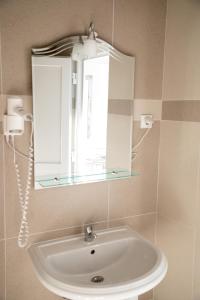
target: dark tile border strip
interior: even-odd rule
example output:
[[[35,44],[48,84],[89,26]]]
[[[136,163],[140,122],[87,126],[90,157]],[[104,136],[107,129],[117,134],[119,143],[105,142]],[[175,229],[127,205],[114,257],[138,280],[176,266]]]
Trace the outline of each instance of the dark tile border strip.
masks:
[[[133,100],[126,100],[128,99],[121,100],[113,99],[109,99],[108,104],[108,112],[113,114],[128,115],[128,116],[132,115],[133,107]]]
[[[198,100],[186,100],[182,101],[163,101],[162,112],[162,120],[172,120],[179,121],[196,122],[200,122],[200,101]]]
[[[0,121],[0,134],[3,134],[3,121]]]

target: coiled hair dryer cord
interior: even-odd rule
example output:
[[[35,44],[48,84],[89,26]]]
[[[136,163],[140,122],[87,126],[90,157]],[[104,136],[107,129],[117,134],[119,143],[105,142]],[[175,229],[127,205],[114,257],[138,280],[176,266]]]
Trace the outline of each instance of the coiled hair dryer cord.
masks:
[[[31,182],[33,171],[33,122],[31,122],[31,131],[29,147],[27,159],[28,159],[28,167],[27,178],[24,191],[23,190],[20,173],[19,166],[16,159],[16,153],[14,145],[14,136],[13,138],[13,142],[14,162],[16,174],[18,191],[21,213],[21,221],[19,233],[18,238],[18,245],[20,248],[24,248],[28,246],[29,238],[29,233],[28,216],[29,198],[30,196]]]

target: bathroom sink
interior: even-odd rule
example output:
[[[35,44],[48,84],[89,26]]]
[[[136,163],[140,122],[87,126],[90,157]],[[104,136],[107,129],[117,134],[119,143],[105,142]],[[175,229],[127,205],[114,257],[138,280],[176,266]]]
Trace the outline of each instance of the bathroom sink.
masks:
[[[37,275],[42,284],[48,289],[59,296],[67,299],[78,300],[83,300],[124,299],[137,300],[138,296],[148,291],[158,285],[164,277],[167,271],[167,262],[163,253],[151,243],[145,239],[128,227],[119,227],[95,232],[97,236],[95,240],[87,243],[84,239],[83,234],[70,236],[64,238],[36,243],[30,246],[28,251],[34,266]]]

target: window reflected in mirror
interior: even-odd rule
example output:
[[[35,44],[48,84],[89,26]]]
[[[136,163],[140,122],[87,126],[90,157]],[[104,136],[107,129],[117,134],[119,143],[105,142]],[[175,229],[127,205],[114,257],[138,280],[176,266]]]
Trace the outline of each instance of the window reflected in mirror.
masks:
[[[75,145],[78,145],[74,149],[74,174],[78,175],[93,174],[105,172],[106,166],[107,132],[108,100],[109,67],[109,55],[105,56],[84,60],[83,65],[83,87],[82,106],[79,110],[81,115],[77,115],[77,126],[75,130],[75,139],[76,137]]]

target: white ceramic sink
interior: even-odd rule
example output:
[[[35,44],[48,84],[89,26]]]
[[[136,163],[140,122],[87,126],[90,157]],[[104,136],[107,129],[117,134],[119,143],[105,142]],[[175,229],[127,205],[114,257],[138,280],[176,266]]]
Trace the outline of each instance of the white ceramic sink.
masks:
[[[121,227],[119,228],[109,229],[101,231],[97,231],[97,238],[92,242],[85,242],[82,234],[80,235],[69,236],[65,238],[37,243],[32,245],[28,250],[38,277],[41,282],[47,289],[60,296],[68,299],[77,300],[83,300],[124,299],[137,300],[138,296],[157,286],[167,273],[167,262],[163,253],[152,244],[133,231],[128,227]]]

